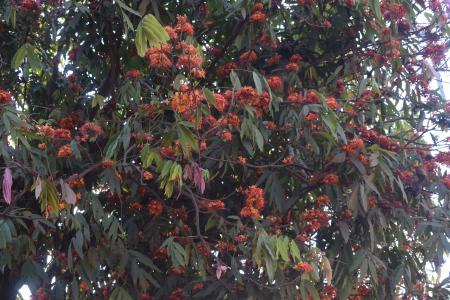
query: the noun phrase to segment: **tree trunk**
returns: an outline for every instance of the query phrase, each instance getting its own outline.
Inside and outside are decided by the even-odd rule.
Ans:
[[[0,274],[0,295],[2,300],[16,300],[16,299],[18,292],[19,286],[18,277],[12,274],[9,270],[5,270],[4,274]]]

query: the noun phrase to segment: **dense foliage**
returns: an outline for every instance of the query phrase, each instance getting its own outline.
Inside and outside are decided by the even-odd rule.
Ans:
[[[431,83],[437,71],[447,70],[445,54],[450,34],[447,17],[448,5],[437,0],[264,0],[260,2],[248,0],[94,0],[74,1],[52,0],[6,0],[0,5],[0,165],[3,181],[0,209],[0,298],[15,299],[19,288],[27,284],[36,299],[446,299],[450,298],[449,281],[436,278],[450,245],[450,178],[445,171],[450,162],[449,142],[450,106]]]

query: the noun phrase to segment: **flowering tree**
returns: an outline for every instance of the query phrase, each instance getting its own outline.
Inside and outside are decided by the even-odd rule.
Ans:
[[[450,162],[448,136],[450,106],[430,84],[438,71],[446,70],[445,52],[450,32],[446,12],[450,8],[438,0],[235,1],[61,0],[11,0],[0,3],[0,146],[3,200],[0,205],[0,293],[3,300],[15,299],[20,287],[27,284],[36,299],[449,299],[449,281],[435,278],[450,247],[450,178],[445,171]]]

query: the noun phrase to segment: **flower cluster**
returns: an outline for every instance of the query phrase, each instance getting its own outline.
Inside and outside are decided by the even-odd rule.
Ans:
[[[301,215],[301,219],[306,222],[305,232],[312,232],[328,224],[328,220],[330,219],[330,215],[321,209],[306,209]]]
[[[281,78],[278,76],[270,76],[267,80],[270,88],[274,91],[278,91],[282,90],[283,86],[283,82]]]
[[[289,72],[297,73],[300,69],[300,65],[299,64],[302,59],[303,59],[299,54],[295,54],[293,55],[292,55],[288,62],[285,66],[285,70]]]
[[[205,100],[204,93],[200,90],[196,89],[194,90],[190,90],[175,92],[170,101],[170,104],[173,110],[180,113],[184,113],[190,110],[195,108],[201,101]]]
[[[450,152],[441,152],[435,156],[435,160],[440,163],[445,165],[450,166]]]
[[[152,47],[147,50],[145,54],[145,56],[149,59],[150,63],[150,67],[157,69],[168,69],[172,67],[173,63],[169,56],[172,51],[172,47],[169,44],[165,43],[167,44],[163,44],[159,47]]]
[[[333,185],[337,185],[339,182],[339,177],[335,174],[329,174],[325,176],[322,181],[324,184]]]
[[[92,122],[85,122],[80,128],[81,137],[81,141],[88,141],[89,139],[96,138],[101,135],[103,134],[103,129],[98,125]]]
[[[320,299],[323,300],[332,300],[336,298],[337,294],[336,288],[331,285],[328,285],[324,287],[324,288],[320,293]]]
[[[213,210],[223,209],[225,208],[225,204],[223,201],[219,200],[204,200],[200,202],[200,206],[203,208],[207,209],[208,211]]]
[[[21,2],[20,9],[24,11],[35,12],[39,12],[41,9],[41,5],[40,7],[39,1],[33,0],[22,0]]]
[[[333,110],[339,110],[340,108],[340,106],[338,102],[335,97],[331,97],[331,96],[326,98],[326,103],[328,107],[329,108]]]
[[[446,187],[450,189],[450,177],[447,177],[441,180],[441,181]]]
[[[364,147],[364,142],[363,140],[358,138],[353,138],[355,139],[350,140],[347,144],[342,147],[345,152],[350,155],[351,155],[363,149]]]
[[[240,214],[243,218],[249,217],[256,218],[260,217],[260,211],[264,208],[265,202],[264,193],[263,189],[253,185],[244,190],[243,192],[246,196],[245,206],[241,209]]]
[[[157,200],[152,200],[147,206],[147,210],[150,215],[158,216],[162,214],[163,210],[163,207],[161,203]]]
[[[309,273],[313,271],[311,264],[310,264],[306,262],[298,262],[294,267],[294,269],[300,272]]]
[[[85,181],[84,178],[80,177],[79,178],[75,178],[68,181],[68,185],[69,184],[71,188],[75,188],[78,187],[83,186],[85,185]]]
[[[232,253],[237,252],[237,247],[234,245],[233,244],[221,241],[219,241],[215,246],[215,247],[221,254],[228,253]]]
[[[233,70],[238,68],[239,67],[237,63],[233,62],[228,62],[218,67],[217,72],[217,74],[221,77],[225,77],[229,76],[230,72]]]
[[[12,101],[12,97],[10,92],[2,89],[0,87],[0,103],[3,104],[7,104],[11,102]]]
[[[379,145],[384,148],[388,150],[394,151],[398,151],[400,149],[400,145],[387,136],[377,133],[376,131],[367,129],[363,127],[359,127],[359,133],[362,138],[367,142],[371,142]]]
[[[250,22],[255,23],[264,23],[266,20],[266,14],[262,11],[263,9],[264,8],[262,3],[255,3],[253,6],[253,11],[249,18]]]
[[[316,198],[316,204],[320,206],[325,206],[329,204],[329,197],[326,195],[321,195]]]
[[[40,135],[51,138],[55,139],[64,140],[70,140],[72,136],[70,130],[62,128],[56,128],[56,129],[50,126],[44,125],[39,125],[38,127],[37,125],[38,132]]]
[[[257,60],[258,57],[255,51],[254,50],[250,50],[241,54],[239,60],[240,58],[240,62],[245,65],[253,63]]]
[[[236,96],[239,102],[245,105],[251,106],[257,109],[256,112],[257,116],[261,116],[263,111],[267,111],[269,107],[270,99],[269,95],[266,91],[259,95],[255,89],[249,86],[244,86],[237,91]]]
[[[72,155],[73,153],[73,152],[72,148],[70,144],[66,144],[59,148],[57,155],[57,157],[63,158],[64,157],[68,157]]]
[[[190,72],[196,76],[194,77],[200,78],[204,77],[204,72],[201,68],[203,63],[203,59],[199,54],[197,48],[192,45],[185,42],[181,42],[176,45],[176,49],[180,51],[181,53],[176,64],[177,67],[179,68],[183,67],[186,71]]]
[[[139,70],[131,69],[133,70],[129,70],[126,72],[126,76],[129,78],[133,79],[137,79],[141,77],[142,75],[142,74]]]

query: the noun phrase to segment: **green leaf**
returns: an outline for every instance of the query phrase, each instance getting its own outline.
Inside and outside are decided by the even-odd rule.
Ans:
[[[128,148],[130,143],[131,137],[131,129],[128,123],[128,121],[124,126],[121,133],[121,137],[124,151],[127,151]]]
[[[58,196],[56,188],[54,184],[50,181],[46,179],[47,180],[42,180],[41,187],[41,191],[39,195],[39,200],[41,207],[41,211],[43,212],[47,210],[48,206],[50,206],[52,210],[52,211],[57,212],[59,211]]]
[[[208,88],[204,88],[203,91],[208,102],[209,103],[215,107],[217,106],[216,101],[214,95]]]
[[[258,94],[262,94],[263,90],[262,89],[262,85],[261,80],[259,76],[256,72],[253,72],[252,74],[256,89],[258,93]]]
[[[123,9],[131,13],[136,15],[137,16],[141,17],[141,14],[138,12],[134,10],[128,6],[120,0],[115,0],[116,3]]]
[[[150,148],[149,145],[145,145],[140,154],[141,154],[141,159],[144,168],[148,168],[154,161],[156,165],[158,168],[162,162],[162,159],[160,153],[154,149]]]
[[[289,252],[288,254],[289,248],[289,238],[285,236],[279,236],[281,237],[277,237],[276,244],[276,253],[277,257],[281,257],[285,262],[289,262],[290,261],[289,256]]]
[[[198,142],[196,137],[192,131],[190,130],[185,126],[179,123],[178,124],[177,128],[177,132],[182,148],[184,156],[185,155],[189,157],[191,154],[191,150],[193,150],[198,152],[199,151]]]
[[[237,90],[241,88],[242,86],[240,81],[235,71],[233,69],[230,73],[230,79],[232,83],[234,89]]]
[[[105,159],[110,159],[117,154],[116,150],[119,144],[120,137],[120,133],[112,142],[110,142],[107,148],[106,154],[105,155]]]
[[[31,45],[27,43],[26,43],[20,47],[16,52],[13,57],[11,61],[11,67],[12,69],[16,69],[20,67],[20,66],[23,62],[27,54],[27,48]]]
[[[276,267],[276,263],[277,262],[273,261],[271,257],[266,257],[265,260],[267,274],[269,282],[270,283],[272,283],[274,279]]]
[[[12,69],[16,69],[20,67],[26,58],[27,58],[29,65],[33,71],[37,72],[38,71],[42,68],[42,64],[38,56],[39,51],[36,47],[28,43],[25,43],[18,49],[12,59],[11,63],[11,67]]]
[[[348,226],[345,222],[342,221],[338,223],[338,226],[340,230],[342,236],[346,244],[348,242],[350,234],[350,230]]]
[[[255,126],[254,125],[253,130],[254,135],[256,142],[256,143],[260,151],[262,152],[264,148],[264,139],[259,129]]]
[[[300,251],[298,247],[296,242],[293,240],[291,240],[289,244],[290,251],[291,255],[295,262],[296,261],[301,261]]]
[[[147,14],[141,21],[138,26],[136,30],[135,43],[137,51],[139,56],[144,57],[145,54],[149,46],[154,47],[158,46],[163,43],[167,42],[170,38],[164,28],[152,14]]]
[[[305,281],[304,284],[307,290],[309,295],[313,297],[314,300],[320,300],[320,298],[319,294],[317,290],[313,284],[313,283],[309,281]]]
[[[147,41],[147,39],[145,35],[141,25],[139,24],[136,30],[135,39],[135,43],[137,52],[139,56],[143,57],[145,54],[148,48]]]
[[[130,295],[124,288],[117,286],[112,292],[109,298],[109,300],[131,300],[133,299]],[[78,290],[78,285],[77,288]]]
[[[84,239],[83,235],[81,231],[77,231],[74,238],[73,237],[71,242],[78,255],[82,258],[84,257],[83,248]]]
[[[173,237],[169,237],[171,238],[166,239],[161,246],[162,247],[167,247],[168,254],[171,259],[172,265],[176,267],[181,266],[186,266],[188,261],[188,255],[187,253],[181,245],[175,241]]]
[[[381,9],[380,5],[380,1],[378,0],[371,0],[370,2],[370,6],[371,5],[375,15],[378,20],[381,21],[382,19]]]
[[[97,107],[95,106],[99,106],[100,110],[103,107],[105,98],[101,95],[98,95],[94,96],[94,97],[92,101],[92,105],[91,103],[92,108]]]

